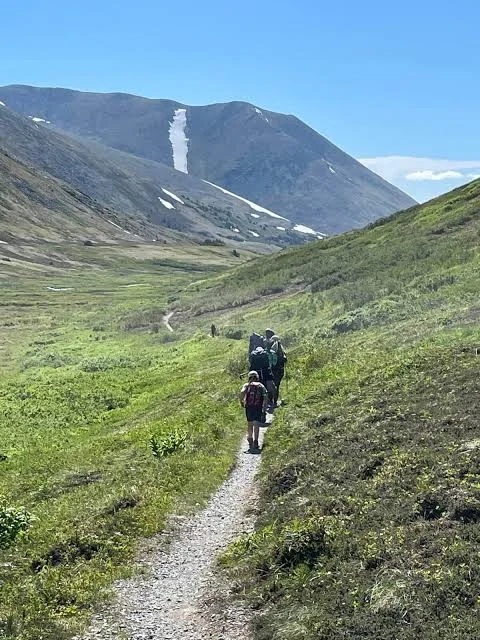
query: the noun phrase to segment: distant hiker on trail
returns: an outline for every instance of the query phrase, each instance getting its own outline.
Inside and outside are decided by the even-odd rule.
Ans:
[[[213,338],[217,336],[217,329],[214,323],[213,325],[212,323],[211,328],[211,337]]]
[[[257,346],[249,355],[249,367],[251,371],[256,371],[260,381],[267,389],[269,398],[270,405],[273,405],[275,400],[275,387],[273,379],[273,374],[270,365],[269,355],[263,346]]]
[[[249,453],[260,453],[260,449],[258,441],[260,425],[264,423],[264,416],[267,406],[268,397],[267,390],[263,384],[259,381],[259,377],[256,371],[250,371],[248,374],[248,382],[242,386],[240,394],[240,400],[241,406],[245,408],[248,427],[248,435]]]
[[[279,397],[280,386],[285,374],[285,366],[287,362],[287,357],[279,338],[272,329],[266,329],[266,350],[269,356],[269,361],[275,387],[275,392],[273,406],[276,407],[278,403]]]

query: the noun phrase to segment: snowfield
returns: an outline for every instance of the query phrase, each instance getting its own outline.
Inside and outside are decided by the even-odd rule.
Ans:
[[[264,213],[272,217],[283,220],[289,221],[288,219],[265,208],[236,194],[225,189],[217,185],[206,180],[202,181],[218,189],[224,193],[233,197],[247,204],[254,210],[261,213]]]
[[[0,101],[0,106],[6,107],[6,104],[4,102]]]
[[[283,231],[286,231],[286,228],[281,226],[277,226],[276,229]]]
[[[254,231],[250,230],[247,231],[251,234],[253,234],[251,235],[257,238],[259,237],[259,234]]]
[[[294,230],[298,232],[307,234],[318,235],[318,232],[317,232],[310,228],[304,225],[298,224],[296,224],[293,228]]]
[[[172,192],[169,191],[162,187],[162,191],[167,195],[178,202],[183,205],[184,203],[181,199]]]
[[[173,164],[175,169],[188,174],[188,164],[187,160],[188,150],[188,139],[186,136],[185,131],[187,123],[186,110],[185,108],[181,109],[176,109],[174,113],[173,119],[170,123],[169,134],[169,138],[172,146],[173,160]]]
[[[255,218],[259,218],[261,217],[257,214],[253,213],[249,214],[251,215],[251,217]]]
[[[169,202],[165,200],[160,197],[158,197],[159,200],[164,207],[168,209],[175,209],[174,205]]]
[[[47,124],[51,124],[51,122],[42,118],[34,116],[28,116],[33,122],[37,123],[42,122]]]

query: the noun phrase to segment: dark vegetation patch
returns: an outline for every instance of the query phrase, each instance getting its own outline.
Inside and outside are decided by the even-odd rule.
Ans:
[[[448,347],[428,340],[396,354],[393,363],[384,342],[382,348],[355,353],[356,367],[349,367],[349,346],[338,352],[335,360],[303,377],[295,395],[295,405],[311,390],[308,403],[295,410],[288,408],[269,433],[262,478],[260,512],[256,531],[233,545],[223,560],[258,610],[256,637],[288,640],[301,627],[304,639],[366,638],[388,640],[419,637],[466,640],[477,635],[477,592],[480,588],[480,573],[471,565],[479,542],[480,500],[480,454],[476,439],[480,433],[477,382],[480,364],[472,349],[452,338]]]
[[[153,326],[161,326],[165,313],[165,308],[150,308],[145,310],[134,311],[128,314],[121,322],[121,328],[125,331],[150,330]]]
[[[48,550],[43,557],[36,559],[31,562],[31,569],[35,574],[47,567],[55,567],[62,564],[71,564],[81,559],[89,561],[102,550],[102,544],[97,541],[92,541],[74,537],[62,543],[60,543]]]
[[[232,340],[241,340],[245,338],[246,334],[245,330],[241,328],[235,327],[226,327],[223,332],[225,337]]]

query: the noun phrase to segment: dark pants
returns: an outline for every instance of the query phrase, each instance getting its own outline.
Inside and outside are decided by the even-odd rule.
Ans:
[[[280,386],[285,374],[285,370],[284,367],[277,367],[272,369],[273,379],[276,388],[274,400],[275,404],[278,403]]]
[[[269,403],[274,405],[275,401],[275,395],[277,394],[275,384],[273,378],[273,371],[269,368],[267,369],[263,369],[257,370],[259,377],[260,381],[266,388],[268,393]]]

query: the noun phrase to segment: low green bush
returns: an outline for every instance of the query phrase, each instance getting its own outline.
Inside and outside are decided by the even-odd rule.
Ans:
[[[185,449],[187,444],[188,438],[187,432],[180,430],[175,430],[165,436],[152,435],[150,439],[150,445],[154,458],[163,458]]]
[[[0,496],[0,548],[3,549],[14,543],[16,539],[30,527],[32,521],[32,517],[25,508],[9,506],[5,499]]]

